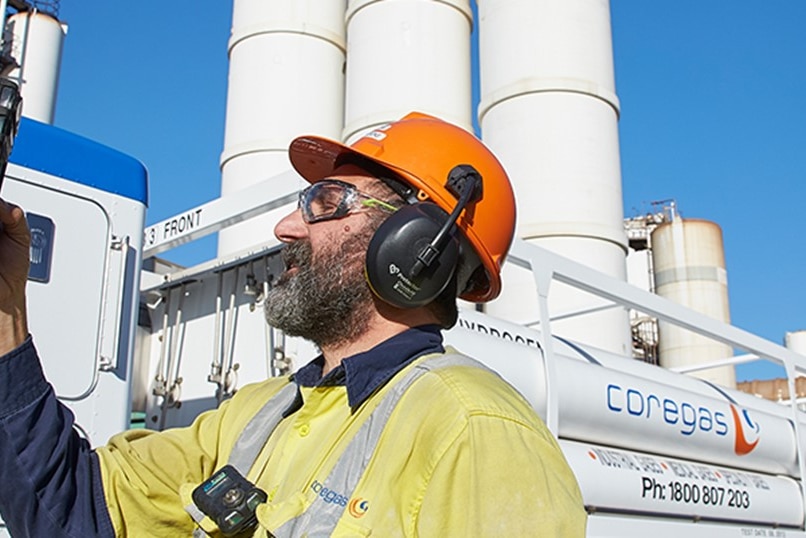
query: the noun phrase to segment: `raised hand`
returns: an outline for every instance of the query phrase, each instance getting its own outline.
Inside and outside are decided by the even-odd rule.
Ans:
[[[24,341],[28,334],[27,325],[25,291],[29,266],[30,235],[24,213],[21,208],[0,199],[0,260],[0,355],[12,350]]]

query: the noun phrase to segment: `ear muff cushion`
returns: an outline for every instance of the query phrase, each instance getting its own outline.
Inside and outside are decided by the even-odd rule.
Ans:
[[[431,243],[448,218],[448,214],[433,203],[424,202],[402,207],[383,222],[370,241],[366,258],[366,276],[372,291],[384,301],[400,308],[412,308],[425,305],[434,300],[447,285],[455,271],[459,256],[459,241],[454,234],[436,259],[416,276],[412,276],[411,272],[419,254]]]

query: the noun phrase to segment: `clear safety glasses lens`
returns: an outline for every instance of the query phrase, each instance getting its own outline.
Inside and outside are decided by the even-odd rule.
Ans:
[[[341,218],[355,211],[373,207],[377,207],[390,211],[396,211],[395,207],[387,203],[360,192],[354,185],[338,180],[326,179],[311,185],[299,193],[298,206],[306,223],[312,223]]]

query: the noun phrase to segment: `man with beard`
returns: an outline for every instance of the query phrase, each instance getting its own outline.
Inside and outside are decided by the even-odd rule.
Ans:
[[[442,344],[441,330],[457,322],[456,297],[479,303],[496,298],[501,288],[500,271],[515,229],[514,197],[506,173],[490,151],[470,133],[430,116],[414,113],[368,134],[351,146],[312,136],[296,138],[288,150],[293,167],[311,184],[300,193],[298,209],[279,222],[274,233],[284,244],[285,270],[265,299],[265,315],[270,324],[316,343],[322,354],[290,377],[245,386],[217,409],[203,414],[190,427],[159,432],[131,431],[114,436],[106,446],[93,450],[71,430],[72,418],[45,381],[26,326],[24,293],[29,239],[21,209],[0,203],[0,323],[0,474],[3,478],[0,509],[14,536],[220,536],[583,536],[586,518],[578,486],[554,438],[526,401],[497,375]]]
[[[293,336],[301,336],[314,342],[321,348],[332,346],[338,343],[354,341],[366,331],[373,304],[372,295],[362,271],[365,251],[376,227],[366,226],[363,230],[347,236],[339,243],[335,241],[326,244],[319,250],[314,260],[310,239],[304,238],[289,241],[282,252],[286,267],[290,268],[269,291],[264,303],[267,322]],[[351,166],[343,166],[333,177],[349,178],[351,169],[360,175],[361,170]],[[292,227],[291,218],[287,218],[277,228],[277,233]],[[366,220],[380,222],[378,216],[384,215],[379,212],[373,215],[366,215]]]

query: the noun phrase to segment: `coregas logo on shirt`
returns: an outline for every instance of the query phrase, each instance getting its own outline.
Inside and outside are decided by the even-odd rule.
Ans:
[[[346,508],[349,498],[333,490],[323,486],[324,485],[315,479],[311,484],[310,488],[316,493],[321,500],[328,504],[335,503]]]
[[[749,454],[754,450],[760,439],[760,425],[752,420],[748,411],[733,403],[729,403],[732,421],[723,412],[714,410],[706,406],[694,404],[669,397],[664,397],[651,393],[646,393],[640,389],[631,387],[623,387],[614,383],[609,383],[606,390],[607,409],[611,412],[663,423],[678,430],[680,434],[687,437],[697,433],[709,434],[724,437],[730,433],[730,423],[734,425],[734,452],[740,456]]]
[[[352,517],[356,518],[360,518],[366,513],[369,508],[369,502],[363,498],[357,497],[359,498],[353,498],[349,503],[348,507],[348,511]]]
[[[318,498],[328,504],[334,503],[340,506],[347,508],[349,514],[355,518],[360,518],[369,510],[369,502],[365,499],[358,497],[350,499],[346,496],[326,487],[316,479],[310,484],[310,489],[317,494]]]

